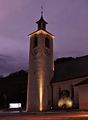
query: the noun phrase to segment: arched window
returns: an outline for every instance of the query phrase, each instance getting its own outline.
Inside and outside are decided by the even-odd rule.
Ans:
[[[36,35],[33,42],[33,48],[37,47],[38,45],[38,39]]]
[[[47,36],[45,39],[45,47],[49,48],[50,47],[49,38]]]
[[[60,94],[61,94],[61,97],[69,97],[70,96],[70,92],[67,90],[62,90]]]

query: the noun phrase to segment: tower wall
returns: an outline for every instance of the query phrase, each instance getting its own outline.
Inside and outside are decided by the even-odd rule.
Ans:
[[[33,44],[35,37],[35,33],[32,37],[31,35],[30,42],[30,46],[29,63],[28,79],[27,98],[27,111],[34,111],[32,112],[40,111],[44,111],[50,108],[51,103],[50,102],[50,91],[49,86],[50,88],[50,82],[53,76],[53,64],[54,66],[53,57],[53,40],[51,36],[50,35],[46,35],[42,33],[39,33],[37,36],[38,40],[38,44],[37,47],[33,48]],[[45,38],[47,37],[49,38],[49,42],[50,46],[48,49],[45,45]]]

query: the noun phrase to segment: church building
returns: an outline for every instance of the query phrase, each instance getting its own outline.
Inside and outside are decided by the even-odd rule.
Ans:
[[[29,40],[30,38],[30,43],[29,62],[28,80],[27,93],[27,101],[26,110],[27,112],[31,112],[44,111],[52,109],[67,109],[71,108],[88,109],[88,66],[88,62],[87,60],[85,63],[82,61],[86,58],[81,58],[81,63],[79,59],[79,57],[77,60],[73,59],[67,63],[65,61],[63,64],[59,62],[60,63],[56,62],[54,67],[53,47],[53,43],[54,35],[46,30],[46,25],[48,24],[44,19],[43,15],[43,11],[42,10],[40,20],[36,22],[38,26],[37,30],[28,35]],[[85,66],[86,70],[84,68],[84,64]],[[88,60],[88,56],[87,59]]]

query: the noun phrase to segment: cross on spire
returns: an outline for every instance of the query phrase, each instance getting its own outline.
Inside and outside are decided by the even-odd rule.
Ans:
[[[41,15],[43,18],[43,5],[41,5]]]

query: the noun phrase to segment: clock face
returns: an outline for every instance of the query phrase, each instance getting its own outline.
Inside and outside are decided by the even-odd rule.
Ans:
[[[42,50],[39,48],[35,49],[34,49],[32,53],[33,56],[41,56],[42,54]]]
[[[47,49],[44,50],[45,55],[49,56],[50,55],[50,51]]]

